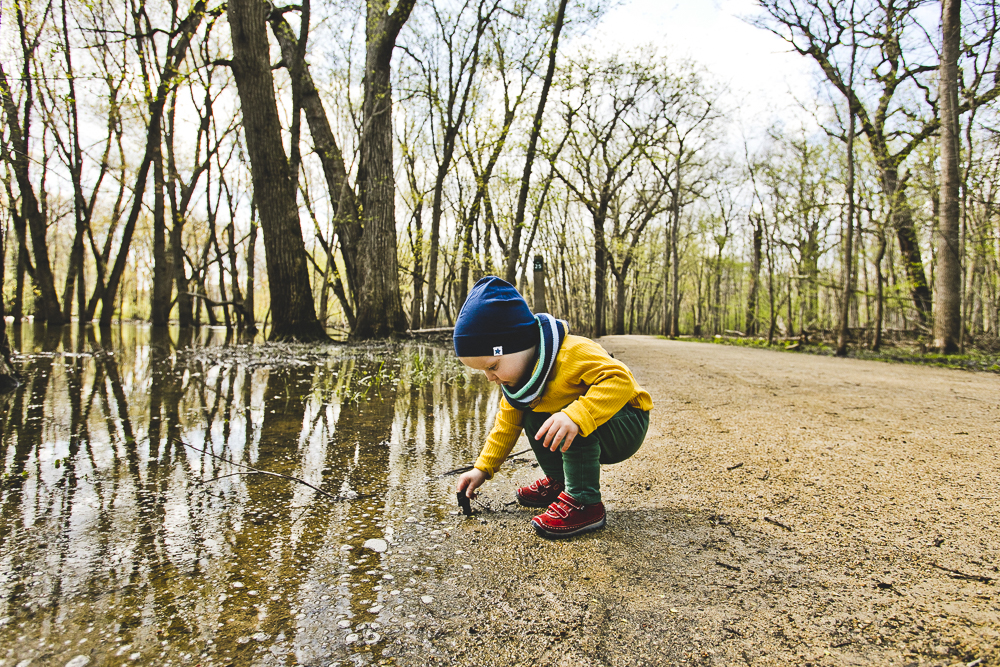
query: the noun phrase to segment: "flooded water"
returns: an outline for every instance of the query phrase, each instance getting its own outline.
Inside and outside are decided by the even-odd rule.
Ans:
[[[414,345],[391,348],[251,346],[225,342],[224,333],[207,329],[188,335],[125,325],[110,332],[66,327],[50,335],[24,324],[9,331],[26,384],[0,399],[0,667],[149,664],[232,665],[350,665],[389,663],[409,630],[436,607],[435,589],[445,577],[457,582],[471,574],[460,549],[448,547],[448,532],[459,523],[452,478],[438,476],[473,461],[500,398],[494,387],[464,371],[448,349]]]

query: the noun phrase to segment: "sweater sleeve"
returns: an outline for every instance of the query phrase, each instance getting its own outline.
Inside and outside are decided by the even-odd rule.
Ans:
[[[492,429],[476,462],[474,467],[484,472],[491,479],[509,454],[521,433],[523,422],[523,413],[511,406],[505,397],[501,397],[500,408],[498,412]]]
[[[610,357],[595,343],[590,342],[596,350],[590,350],[569,362],[562,371],[568,375],[566,381],[586,387],[586,392],[562,410],[579,426],[581,436],[587,437],[596,429],[606,422],[628,403],[635,394],[637,385],[628,368],[622,363]]]

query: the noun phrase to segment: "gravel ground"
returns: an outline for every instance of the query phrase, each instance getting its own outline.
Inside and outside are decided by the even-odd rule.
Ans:
[[[408,641],[388,648],[382,656],[394,664],[545,665],[1000,665],[1000,519],[1000,375],[634,337],[607,337],[601,344],[631,367],[656,404],[646,444],[632,460],[603,470],[603,491],[609,514],[606,530],[558,543],[537,539],[528,524],[532,511],[509,504],[515,488],[539,475],[530,464],[513,465],[484,487],[483,505],[492,509],[455,526],[448,543],[473,565],[475,576],[441,580],[439,612],[425,617]]]

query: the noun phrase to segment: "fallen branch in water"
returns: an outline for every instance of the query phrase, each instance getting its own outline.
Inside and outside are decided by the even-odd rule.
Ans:
[[[334,502],[368,497],[371,495],[337,496],[333,495],[306,481],[296,477],[255,468],[251,466],[233,461],[208,450],[200,449],[178,438],[174,442],[233,466],[245,469],[240,472],[230,473],[209,479],[199,481],[194,485],[198,486],[225,478],[234,476],[260,474],[279,478],[300,483],[314,490],[318,493]]]
[[[475,465],[468,465],[439,474],[433,479],[440,479],[449,476],[463,473],[473,469]],[[516,453],[509,456],[504,460],[509,460],[526,453],[532,451],[530,448]]]

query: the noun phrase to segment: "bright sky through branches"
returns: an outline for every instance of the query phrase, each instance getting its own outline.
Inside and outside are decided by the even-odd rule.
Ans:
[[[608,12],[597,27],[578,40],[574,47],[586,45],[601,52],[649,44],[661,47],[669,57],[688,58],[705,67],[717,81],[727,85],[731,92],[726,102],[739,109],[737,120],[749,131],[780,118],[802,117],[796,100],[811,101],[815,98],[815,75],[809,59],[791,51],[787,43],[768,31],[753,26],[741,18],[758,15],[759,10],[754,0],[625,0],[621,5]]]

